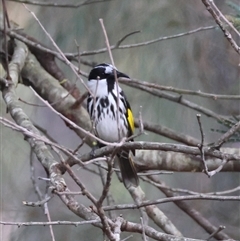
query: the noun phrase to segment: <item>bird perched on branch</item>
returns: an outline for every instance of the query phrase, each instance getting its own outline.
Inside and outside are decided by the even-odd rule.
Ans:
[[[88,95],[87,104],[87,109],[92,120],[95,133],[96,136],[107,142],[118,142],[125,138],[132,137],[134,130],[134,118],[129,104],[124,93],[118,83],[116,78],[122,77],[129,78],[126,74],[119,72],[115,67],[110,64],[103,63],[94,67],[91,71],[88,78],[88,85],[90,92]],[[117,154],[118,160],[123,182],[126,188],[139,185],[139,180],[129,151],[125,150],[120,150]],[[96,146],[100,147],[105,146],[101,143],[95,143]],[[135,151],[131,152],[135,155]]]

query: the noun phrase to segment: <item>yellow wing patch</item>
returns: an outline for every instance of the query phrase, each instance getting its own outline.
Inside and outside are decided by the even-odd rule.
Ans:
[[[127,111],[127,116],[128,122],[130,126],[132,133],[134,132],[134,119],[133,114],[131,110],[131,109],[128,108]]]

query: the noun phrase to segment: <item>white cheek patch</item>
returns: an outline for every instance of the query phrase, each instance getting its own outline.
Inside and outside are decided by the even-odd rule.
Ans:
[[[113,73],[114,68],[116,70],[117,70],[113,65],[109,64],[109,66],[105,66],[105,72],[106,74],[110,74]]]

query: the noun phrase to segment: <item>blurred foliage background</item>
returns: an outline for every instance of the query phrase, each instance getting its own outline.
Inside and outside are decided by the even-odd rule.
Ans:
[[[105,47],[105,42],[99,19],[103,19],[109,38],[110,44],[114,44],[125,35],[138,29],[142,32],[130,36],[121,44],[130,44],[142,42],[195,29],[200,27],[215,25],[214,21],[205,8],[201,1],[181,0],[153,0],[149,1],[139,0],[116,0],[83,6],[79,8],[66,8],[44,7],[28,5],[30,9],[34,11],[41,22],[59,46],[65,52],[77,52],[75,39],[80,47],[80,51],[97,49]],[[174,39],[168,40],[141,47],[113,51],[113,55],[117,68],[133,78],[154,83],[181,88],[219,94],[240,94],[240,75],[239,68],[240,58],[224,37],[222,31],[217,28]],[[7,221],[47,221],[41,208],[32,208],[23,206],[22,201],[33,201],[37,200],[31,184],[29,163],[30,151],[28,144],[24,142],[22,135],[0,126],[1,136],[1,186],[1,219]],[[123,86],[136,117],[141,105],[142,109],[143,120],[164,125],[177,131],[201,139],[196,117],[197,112],[164,99],[160,99],[138,90]],[[236,173],[220,173],[210,179],[203,173],[176,173],[172,175],[163,175],[159,177],[169,185],[201,192],[219,191],[229,189],[239,185],[240,175]],[[206,216],[215,226],[226,225],[226,232],[236,239],[240,239],[240,214],[239,203],[223,202],[195,201],[189,203]],[[81,140],[54,114],[46,108],[34,107],[21,103],[23,107],[33,122],[46,130],[57,142],[70,148],[76,148]],[[48,46],[53,48],[50,41],[28,11],[20,4],[13,2],[6,2],[11,19],[25,29],[26,33]],[[207,238],[208,234],[172,204],[161,204],[159,206],[186,237]],[[0,227],[4,240],[50,240],[49,228],[44,227]],[[103,240],[100,230],[94,229],[90,225],[77,227],[67,226],[53,228],[57,241],[66,240]],[[240,115],[240,101],[218,100],[206,99],[194,96],[186,96],[187,99],[223,115]],[[49,208],[52,220],[80,220],[69,212],[56,196],[49,203]],[[223,127],[214,120],[202,115],[202,121],[206,143],[216,140],[221,134],[209,130]],[[111,188],[112,193],[116,203],[131,203],[131,198],[117,178]],[[89,179],[89,174],[75,166],[75,170],[83,178],[94,195],[99,196],[101,192],[101,184],[97,177]],[[31,93],[28,88],[19,84],[17,91],[18,96],[31,103],[39,103]],[[83,56],[82,59],[97,63],[110,62],[108,52],[95,55]],[[164,197],[158,190],[148,188],[147,184],[141,183],[148,199]],[[144,140],[164,142],[173,142],[169,139],[149,133],[138,138]],[[219,0],[217,4],[224,14],[235,15],[235,10],[227,5],[227,1]],[[127,219],[139,222],[139,212],[135,210],[130,212],[122,212]],[[59,62],[59,64],[70,80],[76,81],[75,77],[69,68]],[[45,176],[45,172],[35,160],[36,176]],[[1,99],[1,116],[8,116],[4,104]],[[78,190],[74,183],[66,176],[72,190]],[[78,197],[79,202],[87,204],[87,199],[83,197]],[[81,65],[82,70],[89,73],[90,67]],[[82,85],[78,82],[81,93],[85,92]],[[239,148],[239,142],[228,146]],[[44,182],[39,180],[39,185],[44,189]],[[131,240],[139,240],[140,236],[136,235]],[[232,0],[234,4],[239,4],[239,0]],[[57,0],[58,3],[68,2]],[[85,151],[90,150],[86,146]]]

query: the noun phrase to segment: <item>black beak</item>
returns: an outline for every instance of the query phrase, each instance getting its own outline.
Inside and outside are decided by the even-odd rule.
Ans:
[[[117,76],[119,79],[121,77],[130,79],[131,78],[127,75],[121,72],[117,71],[116,70]]]

